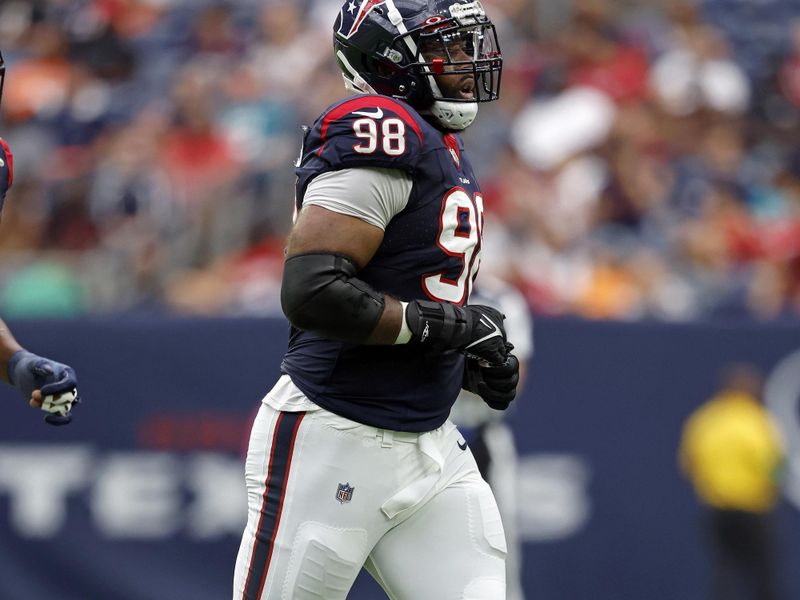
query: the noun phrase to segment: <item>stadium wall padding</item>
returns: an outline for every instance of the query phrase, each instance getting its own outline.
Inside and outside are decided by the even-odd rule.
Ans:
[[[0,423],[0,592],[1,600],[218,600],[230,597],[230,581],[245,511],[242,458],[249,427],[260,400],[276,378],[288,331],[281,319],[169,319],[128,317],[10,323],[19,341],[33,351],[71,364],[78,372],[82,402],[70,427],[51,428],[6,385],[0,391],[4,417]],[[714,392],[720,368],[730,362],[750,362],[770,373],[800,349],[800,325],[720,324],[627,324],[539,318],[535,324],[535,354],[525,387],[510,415],[521,456],[518,484],[519,521],[514,526],[524,542],[524,583],[529,600],[703,600],[707,594],[709,562],[702,510],[678,469],[676,455],[683,419]],[[773,516],[778,547],[778,571],[784,598],[800,598],[800,512],[788,496]],[[784,415],[781,424],[793,453],[797,448],[799,388],[789,373],[768,400]],[[369,579],[361,577],[350,598],[383,598]]]

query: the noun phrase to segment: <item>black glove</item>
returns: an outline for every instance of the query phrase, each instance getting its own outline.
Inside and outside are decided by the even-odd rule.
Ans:
[[[506,410],[515,397],[517,385],[519,381],[519,360],[512,354],[508,354],[504,363],[500,365],[483,365],[478,359],[468,358],[466,362],[462,385],[463,388],[478,395],[492,408],[496,410]]]
[[[407,324],[412,334],[412,341],[431,348],[445,350],[449,349],[460,350],[469,356],[484,360],[489,363],[499,365],[505,362],[508,351],[506,347],[506,336],[503,323],[504,315],[494,308],[482,305],[470,305],[462,307],[451,303],[414,300],[408,304],[405,315]]]

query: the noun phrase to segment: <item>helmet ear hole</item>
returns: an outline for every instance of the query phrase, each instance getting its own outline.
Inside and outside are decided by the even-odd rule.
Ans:
[[[379,61],[375,61],[375,72],[380,76],[384,77],[388,77],[395,73],[397,69],[389,64]]]

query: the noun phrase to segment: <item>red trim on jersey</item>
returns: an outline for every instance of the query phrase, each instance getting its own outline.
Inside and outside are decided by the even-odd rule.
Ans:
[[[452,158],[456,166],[460,170],[461,168],[461,163],[460,150],[458,142],[456,137],[452,133],[448,133],[443,136],[443,140],[445,145],[449,151]]]
[[[389,97],[376,95],[365,95],[348,100],[331,110],[324,116],[320,131],[322,143],[318,152],[320,156],[325,144],[327,131],[332,123],[354,111],[365,110],[377,108],[390,110],[397,114],[416,134],[420,142],[423,143],[423,136],[421,128],[409,111],[402,105]]]

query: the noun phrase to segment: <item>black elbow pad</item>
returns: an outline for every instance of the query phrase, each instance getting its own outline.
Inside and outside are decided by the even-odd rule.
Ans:
[[[369,285],[355,277],[358,270],[355,264],[346,257],[332,254],[302,254],[289,257],[285,262],[281,290],[281,303],[283,311],[293,326],[326,337],[356,343],[364,343],[376,326],[384,309],[384,295],[372,289]]]

